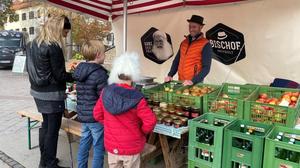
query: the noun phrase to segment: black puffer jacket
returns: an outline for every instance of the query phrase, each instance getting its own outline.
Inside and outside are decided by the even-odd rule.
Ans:
[[[87,123],[96,122],[93,117],[93,110],[96,103],[99,98],[101,91],[107,84],[108,75],[107,74],[107,70],[105,69],[100,65],[93,63],[80,63],[77,67],[74,72],[73,77],[76,81],[77,99],[77,107],[78,119],[80,122]]]
[[[66,82],[72,82],[73,80],[71,74],[66,72],[65,67],[65,61],[62,49],[56,44],[46,45],[48,44],[42,43],[39,47],[34,39],[34,42],[28,43],[26,51],[27,52],[26,67],[29,75],[29,79],[31,84],[31,89],[32,89],[38,92],[49,92],[64,91],[66,88]]]

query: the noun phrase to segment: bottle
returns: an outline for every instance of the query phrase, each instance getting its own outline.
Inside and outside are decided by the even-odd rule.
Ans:
[[[209,161],[209,151],[205,150],[202,150],[202,154],[201,152],[202,158],[204,160]]]
[[[300,153],[294,151],[290,151],[290,157],[289,155],[290,159],[288,159],[292,162],[299,163],[300,159],[300,154],[299,156]]]
[[[210,162],[213,162],[213,157],[214,157],[212,152],[210,155]]]
[[[199,143],[200,141],[201,143],[205,141],[204,140],[206,134],[205,130],[201,129],[202,128],[197,128],[196,136],[199,138],[197,138]]]
[[[212,145],[213,144],[214,132],[209,130],[207,130],[207,134],[206,134],[204,142],[209,145]]]
[[[275,157],[281,159],[286,159],[286,154],[287,154],[285,149],[280,148],[276,147],[275,150]]]
[[[282,136],[279,135],[278,134],[274,140],[277,141],[282,141]]]
[[[246,125],[242,124],[240,126],[240,132],[245,133],[245,126]]]
[[[246,146],[245,150],[250,151],[252,151],[253,142],[251,141],[246,141],[246,143],[245,148]]]
[[[249,130],[245,133],[249,135],[253,134],[253,129],[249,128],[251,129],[247,129]]]

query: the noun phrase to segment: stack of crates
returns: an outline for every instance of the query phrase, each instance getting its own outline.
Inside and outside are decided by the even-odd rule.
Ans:
[[[243,119],[244,107],[244,101],[248,99],[251,95],[258,87],[253,85],[244,85],[234,84],[224,83],[219,91],[214,92],[204,97],[204,112],[211,112],[228,115],[239,118],[239,119]]]
[[[272,132],[267,136],[266,141],[265,147],[264,162],[264,168],[299,168],[300,166],[300,130],[298,130],[290,128],[278,126],[276,126]]]
[[[185,105],[192,107],[196,107],[201,109],[202,111],[203,107],[203,97],[210,93],[217,91],[220,87],[221,86],[216,85],[206,84],[200,83],[193,86],[186,86],[176,90],[176,92],[173,92],[172,95],[172,102],[177,103],[179,103],[184,106]],[[192,93],[189,91],[192,90]]]
[[[157,86],[147,89],[142,89],[142,93],[143,93],[146,99],[149,99],[161,102],[171,102],[172,100],[172,93],[181,87],[182,87],[182,83],[178,81],[172,81],[172,82],[160,84]]]
[[[286,97],[293,97],[293,99],[298,98],[300,90],[296,89],[281,88],[269,87],[261,87],[255,91],[245,103],[245,108],[244,119],[250,121],[276,125],[279,126],[294,127],[299,116],[300,107],[299,98],[295,103],[294,107],[290,107],[288,104],[285,106],[281,106],[276,104],[281,98],[284,94],[291,95]],[[267,102],[260,102],[264,100]],[[264,99],[260,97],[266,97]],[[295,94],[295,96],[292,95]]]
[[[189,121],[189,134],[188,157],[188,168],[222,168],[222,156],[223,138],[224,128],[236,119],[229,116],[220,115],[212,113],[207,113],[199,117]]]
[[[225,128],[224,143],[223,151],[227,153],[223,155],[223,168],[262,168],[263,162],[263,158],[265,138],[270,131],[274,128],[270,125],[258,123],[251,122],[243,120],[237,120],[232,123],[227,127]],[[270,168],[272,167],[267,167]]]

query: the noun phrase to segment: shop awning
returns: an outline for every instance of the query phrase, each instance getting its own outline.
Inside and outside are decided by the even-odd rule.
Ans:
[[[123,15],[123,0],[46,0],[49,2],[56,5],[69,9],[73,10],[99,18],[103,20],[107,20],[110,16],[114,19],[119,16]],[[172,8],[183,6],[211,5],[214,4],[229,3],[242,1],[246,0],[128,0],[128,14],[142,13],[147,12]]]

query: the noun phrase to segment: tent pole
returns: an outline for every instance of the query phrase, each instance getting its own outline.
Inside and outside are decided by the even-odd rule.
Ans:
[[[127,50],[127,0],[124,0],[123,3],[123,22],[124,20],[123,27],[124,25],[123,30],[123,52],[126,52]]]

